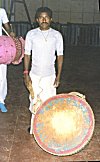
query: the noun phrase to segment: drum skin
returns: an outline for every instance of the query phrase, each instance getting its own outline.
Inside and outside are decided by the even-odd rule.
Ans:
[[[25,42],[25,40],[21,37],[17,38],[13,38],[14,43],[15,41],[16,51],[16,55],[13,61],[12,60],[12,64],[16,65],[21,63],[24,56],[24,52]]]
[[[95,124],[94,116],[93,112],[90,106],[86,101],[86,100],[77,96],[70,94],[59,94],[46,100],[38,109],[34,118],[33,127],[33,134],[36,141],[41,148],[45,151],[49,153],[54,155],[61,156],[71,155],[76,153],[82,150],[88,143],[92,137],[94,129],[94,122]]]

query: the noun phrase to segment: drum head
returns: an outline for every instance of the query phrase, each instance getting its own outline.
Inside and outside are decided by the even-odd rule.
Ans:
[[[69,94],[60,94],[50,98],[43,103],[37,111],[34,120],[33,130],[34,132],[34,137],[39,146],[48,153],[60,156],[71,155],[76,153],[80,151],[90,140],[92,136],[94,128],[94,115],[91,108],[87,102],[83,99],[77,96]]]

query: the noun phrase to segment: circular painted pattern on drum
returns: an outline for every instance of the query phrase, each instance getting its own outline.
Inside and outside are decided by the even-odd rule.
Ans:
[[[48,152],[55,155],[61,156],[74,154],[80,151],[90,140],[92,136],[94,128],[94,115],[92,110],[89,104],[83,99],[77,96],[66,94],[60,94],[50,98],[41,105],[36,114],[34,119],[34,123],[33,127],[34,131],[34,135],[35,139],[40,147],[47,152]]]

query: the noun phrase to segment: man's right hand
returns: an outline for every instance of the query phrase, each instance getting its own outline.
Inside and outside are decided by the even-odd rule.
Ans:
[[[26,86],[27,87],[30,81],[32,83],[31,79],[29,75],[30,74],[24,74],[24,78],[23,76],[24,80],[24,82]]]
[[[30,93],[32,99],[34,99],[34,93],[32,85],[32,82],[30,76],[28,74],[24,74],[24,82],[26,86],[26,87]]]

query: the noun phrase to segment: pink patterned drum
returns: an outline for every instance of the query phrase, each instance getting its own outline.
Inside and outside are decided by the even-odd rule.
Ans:
[[[50,98],[42,104],[38,110],[37,111],[34,119],[33,132],[36,141],[42,149],[49,153],[60,156],[70,155],[74,154],[78,152],[85,147],[85,146],[90,140],[92,136],[94,129],[94,115],[92,110],[90,106],[86,101],[85,99],[81,98],[80,97],[70,93],[71,94],[60,94]]]
[[[22,60],[22,59],[24,56],[24,41],[22,37],[18,38],[12,38],[8,36],[2,35],[4,36],[0,36],[0,64],[8,64],[12,63],[15,64],[19,64]]]

